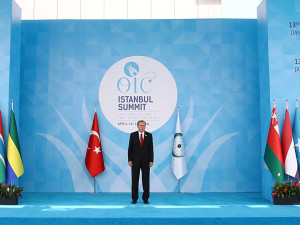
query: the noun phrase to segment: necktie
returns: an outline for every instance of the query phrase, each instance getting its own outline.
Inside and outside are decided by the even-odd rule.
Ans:
[[[143,136],[141,132],[140,137],[140,142],[142,148],[143,142]]]

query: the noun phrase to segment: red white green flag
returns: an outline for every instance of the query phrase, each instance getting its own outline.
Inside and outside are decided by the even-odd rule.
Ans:
[[[285,170],[285,173],[288,175],[296,178],[299,179],[299,175],[298,166],[295,149],[291,125],[288,108],[286,108],[285,118],[283,126],[282,135],[282,146]]]
[[[277,183],[283,183],[285,179],[285,174],[283,156],[281,145],[277,116],[275,104],[274,104],[273,108],[268,137],[266,147],[265,149],[264,160],[271,173],[275,179]]]
[[[3,183],[6,179],[6,167],[4,151],[4,144],[3,129],[2,124],[1,109],[0,111],[0,183]]]

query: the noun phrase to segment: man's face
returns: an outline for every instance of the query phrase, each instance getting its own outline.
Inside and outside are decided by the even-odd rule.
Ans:
[[[146,124],[143,122],[139,122],[137,126],[138,127],[138,131],[142,133],[143,132],[145,131]]]

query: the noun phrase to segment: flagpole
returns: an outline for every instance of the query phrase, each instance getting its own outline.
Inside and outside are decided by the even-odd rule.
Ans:
[[[296,98],[296,108],[298,108],[298,100]],[[300,184],[300,181],[298,181],[298,184]]]
[[[96,189],[96,177],[94,177],[94,193],[92,194],[97,194]],[[97,113],[97,105],[98,101],[96,99],[95,104],[95,113]]]
[[[178,193],[181,193],[180,186],[180,177],[178,180]],[[178,114],[179,112],[179,105],[178,107]]]
[[[286,99],[286,110],[288,110],[288,99]],[[288,174],[288,182],[290,182],[290,176]]]
[[[288,99],[286,99],[286,110],[288,110]],[[288,174],[287,177],[288,182],[290,182],[290,176]]]
[[[286,99],[286,110],[288,110],[288,99]],[[288,174],[288,182],[290,182],[290,176]]]
[[[12,101],[11,109],[13,112],[13,99]],[[10,182],[10,185],[12,185],[12,182]]]

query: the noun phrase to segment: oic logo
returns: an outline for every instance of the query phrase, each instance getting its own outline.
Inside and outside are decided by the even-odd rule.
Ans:
[[[128,62],[124,67],[124,71],[126,75],[130,77],[134,77],[137,76],[138,72],[139,74],[139,66],[134,62]]]
[[[182,157],[184,156],[184,152],[183,147],[182,137],[176,137],[174,142],[175,142],[174,144],[173,151],[172,153],[174,157]]]

